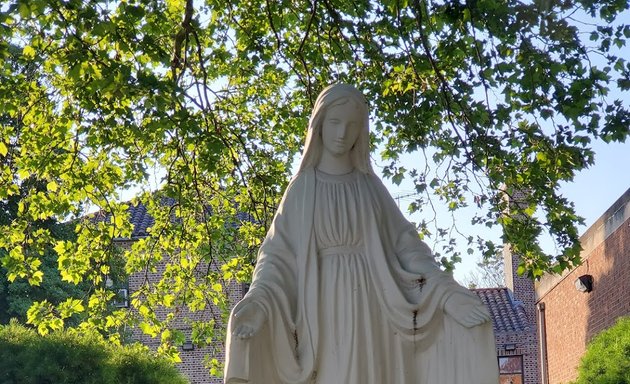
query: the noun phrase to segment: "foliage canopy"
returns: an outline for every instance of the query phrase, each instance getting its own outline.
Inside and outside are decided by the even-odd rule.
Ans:
[[[34,302],[46,300],[55,305],[65,301],[71,297],[78,298],[87,297],[92,285],[86,281],[79,284],[75,284],[63,281],[58,269],[58,256],[51,246],[47,246],[40,258],[41,264],[39,268],[46,277],[39,285],[32,285],[25,279],[19,279],[10,283],[6,278],[7,270],[0,265],[0,324],[7,324],[12,317],[24,324],[27,320],[27,312]],[[0,225],[9,225],[17,216],[18,207],[21,201],[31,194],[46,190],[46,184],[31,177],[20,184],[19,193],[10,196],[5,200],[0,201]],[[60,240],[74,241],[74,224],[61,224],[51,217],[31,223],[34,229],[42,228],[47,230],[55,241]],[[69,319],[71,324],[75,324],[81,321],[81,316],[76,314]],[[0,249],[0,257],[5,256],[6,252]]]
[[[229,282],[249,280],[256,248],[265,234],[300,147],[311,106],[319,90],[333,81],[355,83],[372,103],[374,139],[386,164],[382,172],[396,182],[411,179],[419,196],[410,209],[423,209],[431,195],[443,200],[453,212],[468,204],[478,207],[475,225],[501,225],[505,240],[524,257],[521,271],[536,278],[546,271],[559,272],[580,262],[577,224],[581,222],[571,203],[558,193],[558,185],[592,163],[591,140],[624,141],[629,134],[630,112],[622,97],[630,87],[630,64],[619,52],[630,35],[630,27],[618,21],[629,10],[626,0],[505,1],[487,0],[453,1],[427,0],[252,0],[247,2],[174,0],[9,0],[0,7],[0,201],[18,194],[23,181],[36,178],[46,187],[19,200],[16,217],[0,227],[0,255],[9,280],[24,279],[37,286],[46,278],[40,265],[45,250],[54,246],[62,279],[71,283],[89,282],[94,285],[87,299],[70,298],[56,306],[45,300],[34,304],[28,318],[43,331],[62,328],[64,320],[78,313],[86,316],[82,328],[115,335],[124,323],[138,324],[145,333],[161,337],[164,352],[174,354],[183,336],[170,328],[175,313],[200,311],[212,305],[226,312]],[[133,188],[140,191],[132,203],[143,202],[156,222],[123,256],[124,274],[152,274],[165,263],[160,283],[146,283],[132,295],[133,311],[113,310],[105,303],[113,297],[105,282],[122,258],[115,242],[133,233],[121,191]],[[224,317],[218,315],[190,323],[195,343],[205,344],[217,337]],[[49,230],[33,223],[50,218],[75,224],[76,241],[54,239]],[[562,253],[547,256],[536,243],[543,232],[552,234]],[[527,197],[507,213],[504,195],[527,190]],[[468,234],[466,242],[493,256],[496,246]],[[443,253],[445,265],[460,258],[450,238]],[[105,220],[78,220],[94,208],[104,212]],[[425,221],[418,226],[421,235],[448,236],[446,228],[431,234]],[[416,164],[400,164],[400,155],[416,151]],[[158,306],[170,312],[166,319],[156,316]]]

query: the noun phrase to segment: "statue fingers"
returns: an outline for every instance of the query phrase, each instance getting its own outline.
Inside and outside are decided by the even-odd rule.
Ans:
[[[255,333],[251,326],[244,325],[240,325],[234,330],[233,334],[237,337],[241,339],[246,339],[252,337]]]
[[[240,337],[241,333],[242,335],[243,330],[243,326],[242,325],[238,325],[240,326],[235,327],[233,331],[232,330],[232,335],[239,337]]]
[[[475,320],[468,317],[467,317],[458,322],[462,325],[467,328],[471,328],[479,324]]]
[[[489,321],[491,320],[491,316],[489,312],[484,308],[477,308],[475,312],[476,315],[484,322]]]

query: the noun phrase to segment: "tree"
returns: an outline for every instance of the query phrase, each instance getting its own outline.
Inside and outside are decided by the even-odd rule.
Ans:
[[[7,269],[0,267],[0,324],[7,324],[13,317],[23,323],[27,323],[27,312],[34,302],[44,301],[57,305],[71,298],[83,298],[88,296],[91,286],[87,281],[77,285],[62,280],[58,268],[57,256],[52,247],[47,247],[39,259],[41,263],[40,269],[45,277],[39,286],[31,285],[26,279],[17,279],[10,283],[7,278]],[[0,201],[0,224],[7,226],[16,218],[20,201],[32,193],[38,193],[45,189],[45,185],[30,178],[20,184],[20,193],[9,197],[6,201]],[[34,221],[31,225],[35,228],[45,228],[54,240],[66,240],[70,241],[74,239],[74,231],[71,225],[57,223],[52,217],[47,219]],[[0,257],[6,257],[6,251],[0,248]],[[77,324],[80,320],[76,315],[72,322]]]
[[[579,374],[578,379],[572,384],[625,384],[630,383],[630,318],[626,317],[618,320],[616,324],[597,335],[588,345],[586,353],[581,360],[578,370]]]
[[[373,107],[374,143],[383,147],[384,174],[396,182],[410,178],[421,197],[410,206],[414,210],[424,209],[430,195],[444,201],[453,212],[468,204],[479,207],[475,225],[501,225],[505,241],[523,257],[520,271],[536,278],[546,271],[558,272],[580,263],[577,224],[582,222],[571,203],[558,193],[558,184],[594,162],[591,140],[625,141],[630,114],[619,93],[630,89],[630,66],[619,52],[630,35],[630,27],[619,22],[629,4],[618,0],[517,1],[343,0],[253,0],[248,2],[175,0],[83,1],[11,0],[0,7],[0,155],[4,160],[0,175],[0,200],[17,194],[23,181],[33,176],[46,182],[46,190],[26,196],[15,218],[0,229],[0,248],[7,252],[1,261],[10,281],[21,277],[36,285],[42,282],[40,255],[47,246],[54,245],[62,278],[71,283],[89,281],[97,286],[81,306],[72,301],[64,306],[64,315],[85,314],[84,328],[114,335],[121,322],[130,321],[125,311],[109,312],[103,303],[113,297],[104,284],[118,255],[113,240],[131,235],[131,227],[119,192],[133,187],[140,191],[136,200],[146,205],[156,221],[149,233],[124,254],[125,273],[149,273],[165,262],[167,272],[159,284],[145,286],[131,297],[137,322],[146,333],[163,336],[164,352],[173,353],[182,336],[169,329],[169,320],[156,317],[155,308],[199,310],[211,305],[227,310],[226,283],[250,278],[256,248],[268,227],[300,147],[310,108],[319,90],[333,81],[352,82],[364,90]],[[50,217],[75,224],[76,241],[54,240],[46,228],[35,229],[30,223]],[[36,304],[31,310],[32,319],[43,331],[61,323],[55,306]],[[220,335],[222,315],[194,325],[196,342],[205,343]],[[536,242],[545,230],[554,237],[562,254],[545,255]],[[525,203],[505,214],[505,194],[529,190]],[[452,239],[448,239],[443,261],[447,266],[459,260]],[[93,209],[107,212],[108,221],[78,220]],[[400,154],[417,151],[421,166],[400,163]],[[421,236],[450,236],[444,227],[431,234],[425,222],[420,224]],[[483,254],[492,255],[495,245],[478,242]],[[164,175],[156,189],[150,182],[152,173]],[[473,234],[464,234],[470,247],[477,243]],[[173,199],[174,204],[160,204],[163,198]]]
[[[27,311],[35,301],[47,301],[55,306],[69,299],[86,297],[91,287],[89,283],[74,284],[62,281],[58,268],[57,256],[51,245],[44,245],[41,250],[43,252],[32,259],[34,263],[41,263],[39,267],[41,273],[47,277],[40,285],[30,284],[36,280],[17,279],[10,283],[7,278],[8,271],[0,265],[0,324],[6,324],[12,318],[18,319],[22,322],[27,322]],[[30,200],[33,195],[47,194],[47,181],[38,179],[35,174],[21,181],[16,193],[9,194],[6,199],[0,200],[0,225],[6,227],[11,225],[18,216],[18,211],[23,210],[25,201]],[[44,215],[29,222],[29,231],[50,234],[52,241],[75,239],[74,226],[70,224],[61,224],[53,217]],[[29,81],[35,81],[37,74],[35,68],[32,63],[21,64],[14,58],[7,61],[12,70],[21,70]],[[4,156],[0,158],[3,170],[7,170],[15,176],[17,169],[12,157]],[[4,114],[0,119],[2,125],[12,126],[18,131],[21,125],[18,120]],[[7,249],[0,249],[0,259],[8,260]],[[14,44],[8,47],[15,54],[19,50]],[[75,324],[79,319],[75,315],[72,320]],[[11,236],[21,236],[21,234],[15,234]]]
[[[462,283],[465,286],[472,289],[475,288],[485,288],[504,287],[505,285],[504,261],[501,253],[496,252],[492,257],[482,258],[476,265],[476,269],[470,272]]]

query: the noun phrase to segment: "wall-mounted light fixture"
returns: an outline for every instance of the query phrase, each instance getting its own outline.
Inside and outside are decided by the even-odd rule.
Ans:
[[[509,344],[505,344],[503,345],[503,349],[506,351],[514,351],[516,348],[516,344],[510,343]]]
[[[585,275],[580,276],[575,280],[574,285],[575,283],[575,288],[579,291],[585,293],[591,292],[593,288],[593,276],[587,274]]]

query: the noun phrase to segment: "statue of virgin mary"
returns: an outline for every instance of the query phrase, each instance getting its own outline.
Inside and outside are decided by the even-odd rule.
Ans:
[[[250,290],[232,311],[229,322],[224,376],[225,383],[294,384],[498,384],[498,370],[490,315],[478,297],[455,282],[451,276],[439,268],[428,246],[420,240],[416,230],[404,217],[371,167],[369,153],[368,105],[364,97],[353,85],[337,84],[325,88],[317,99],[310,119],[303,157],[298,171],[286,190],[269,231],[260,249]]]

